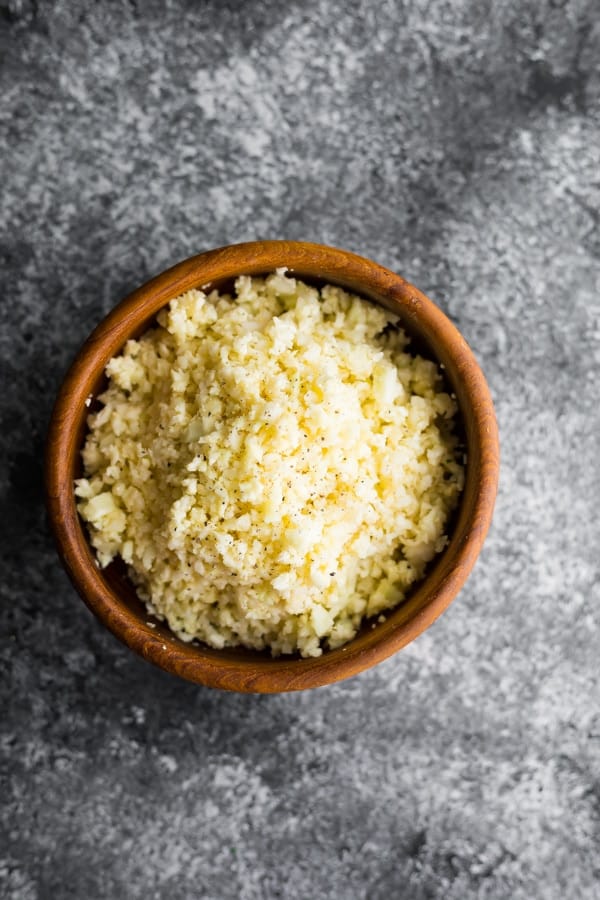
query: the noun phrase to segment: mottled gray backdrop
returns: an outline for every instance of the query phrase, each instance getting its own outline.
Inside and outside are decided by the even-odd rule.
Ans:
[[[130,898],[442,900],[600,897],[600,479],[600,7],[597,0],[349,0],[106,2],[3,0],[0,4],[1,445],[1,768],[0,895],[15,900]],[[182,258],[215,245],[268,236],[315,240],[355,250],[399,271],[433,296],[461,328],[483,365],[496,400],[504,458],[493,531],[468,586],[439,622],[397,657],[340,686],[275,697],[226,695],[180,682],[134,657],[93,621],[59,567],[46,527],[41,495],[41,453],[53,395],[77,346],[103,314],[130,289]]]

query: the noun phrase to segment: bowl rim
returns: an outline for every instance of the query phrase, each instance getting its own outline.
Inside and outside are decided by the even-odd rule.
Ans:
[[[186,259],[146,282],[114,307],[84,342],[63,379],[52,413],[46,442],[45,485],[47,512],[60,559],[81,598],[100,621],[127,646],[162,669],[196,683],[241,692],[275,693],[316,687],[346,679],[386,659],[414,639],[434,622],[459,592],[474,565],[490,525],[497,491],[499,467],[499,437],[491,394],[475,356],[458,330],[434,303],[406,279],[371,260],[339,248],[307,242],[278,240],[244,242],[210,250]],[[144,626],[104,580],[77,511],[73,484],[74,460],[79,454],[92,385],[99,380],[109,359],[121,350],[127,338],[153,318],[161,307],[190,287],[199,288],[243,274],[265,274],[282,266],[301,277],[319,277],[400,311],[405,323],[416,320],[440,341],[458,373],[470,416],[471,442],[479,451],[480,463],[461,539],[445,569],[437,564],[405,602],[389,614],[382,626],[342,647],[312,658],[268,657],[253,651],[223,652],[195,644],[187,644],[147,621]]]

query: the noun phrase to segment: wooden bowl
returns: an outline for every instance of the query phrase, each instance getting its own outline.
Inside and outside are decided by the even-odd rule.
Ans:
[[[423,294],[397,274],[349,252],[315,244],[283,241],[260,241],[216,249],[185,260],[133,292],[101,322],[84,344],[63,381],[53,412],[47,442],[46,465],[47,506],[60,557],[76,589],[93,613],[126,645],[165,670],[203,685],[245,692],[280,692],[316,687],[352,676],[389,657],[430,626],[458,593],[477,559],[490,523],[497,487],[499,463],[498,433],[492,401],[484,376],[464,339],[443,313]],[[450,388],[456,393],[463,423],[468,457],[465,486],[451,530],[449,544],[407,599],[380,624],[367,622],[351,643],[316,658],[280,657],[245,649],[217,650],[180,641],[165,625],[148,614],[118,562],[100,571],[76,506],[73,481],[81,474],[80,451],[84,437],[90,400],[103,388],[105,366],[130,338],[139,336],[151,323],[160,308],[191,287],[224,287],[238,274],[266,274],[284,265],[300,278],[337,284],[383,305],[397,313],[419,349],[443,364]]]

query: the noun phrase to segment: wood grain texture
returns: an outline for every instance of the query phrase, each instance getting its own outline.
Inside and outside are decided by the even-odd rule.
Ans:
[[[492,400],[484,377],[464,338],[436,305],[405,279],[373,262],[342,250],[304,242],[260,241],[219,248],[184,261],[156,277],[127,297],[104,319],[85,342],[64,379],[52,415],[46,446],[46,502],[60,557],[76,589],[90,609],[125,644],[151,662],[190,681],[228,690],[265,693],[306,689],[348,678],[392,655],[433,623],[458,593],[472,569],[488,531],[496,495],[499,466],[498,432]],[[311,659],[281,657],[273,660],[268,654],[244,649],[220,651],[180,641],[166,626],[149,616],[117,564],[100,571],[77,513],[73,485],[80,468],[80,453],[88,410],[86,400],[98,392],[108,360],[119,352],[128,338],[139,335],[151,323],[159,309],[180,293],[193,287],[220,287],[239,274],[257,275],[270,272],[283,265],[298,276],[337,284],[382,304],[399,315],[408,332],[444,365],[448,382],[456,393],[465,429],[468,458],[465,487],[448,546],[409,598],[382,623],[365,627],[348,645]]]

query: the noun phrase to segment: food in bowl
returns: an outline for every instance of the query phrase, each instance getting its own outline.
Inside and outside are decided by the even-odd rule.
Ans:
[[[126,346],[106,367],[108,386],[98,399],[102,407],[90,415],[83,452],[84,476],[75,482],[79,508],[101,567],[121,556],[142,601],[183,640],[198,639],[213,647],[242,646],[310,657],[351,640],[366,617],[379,615],[399,604],[447,541],[446,526],[463,488],[462,448],[456,431],[457,409],[436,363],[408,352],[409,341],[394,314],[336,286],[313,287],[279,269],[267,277],[238,277],[233,296],[190,289],[159,312],[156,326]]]

